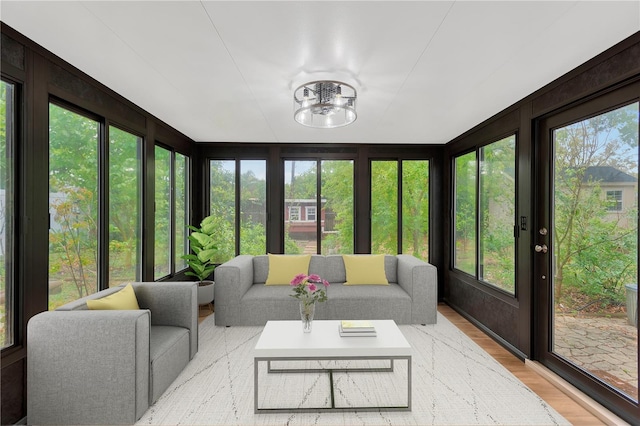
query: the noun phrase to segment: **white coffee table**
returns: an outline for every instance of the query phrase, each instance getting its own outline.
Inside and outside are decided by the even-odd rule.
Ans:
[[[301,321],[268,321],[254,349],[254,413],[275,412],[344,410],[359,411],[411,411],[411,347],[393,320],[372,320],[377,332],[377,337],[341,337],[338,330],[340,321],[316,320],[311,333],[303,333]],[[407,368],[407,401],[406,405],[352,407],[336,407],[334,397],[333,372],[394,372],[394,360],[406,360]],[[292,407],[288,408],[259,408],[259,362],[267,362],[267,370],[269,374],[275,373],[306,372],[312,373],[325,372],[329,375],[331,398],[331,407],[307,408]],[[390,366],[381,368],[324,368],[302,369],[275,369],[270,366],[273,361],[308,361],[310,360],[328,360],[335,361],[358,360],[389,360]]]

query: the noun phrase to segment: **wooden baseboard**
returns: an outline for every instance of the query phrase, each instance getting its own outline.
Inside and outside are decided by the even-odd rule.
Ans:
[[[627,425],[629,424],[617,416],[562,378],[538,362],[527,359],[525,359],[525,366],[531,369],[544,378],[565,394],[602,421],[608,425],[616,426],[621,425]]]

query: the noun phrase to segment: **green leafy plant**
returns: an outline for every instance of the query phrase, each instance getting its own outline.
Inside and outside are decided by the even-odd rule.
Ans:
[[[202,220],[199,228],[190,225],[188,228],[192,231],[188,238],[190,242],[190,247],[193,253],[181,256],[186,261],[191,270],[184,275],[197,277],[201,283],[215,270],[214,258],[218,250],[215,244],[214,235],[216,228],[213,216],[208,216]]]

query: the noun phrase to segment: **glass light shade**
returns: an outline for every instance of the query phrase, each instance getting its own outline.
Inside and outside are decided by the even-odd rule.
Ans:
[[[315,81],[299,86],[294,92],[294,119],[299,123],[308,127],[321,128],[333,128],[345,126],[353,122],[357,117],[355,106],[357,97],[356,90],[350,85],[337,81]]]

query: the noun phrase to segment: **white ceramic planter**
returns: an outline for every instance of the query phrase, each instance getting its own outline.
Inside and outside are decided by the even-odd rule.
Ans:
[[[214,287],[215,283],[212,281],[204,281],[198,285],[198,305],[205,305],[209,304],[213,301],[214,297]]]

